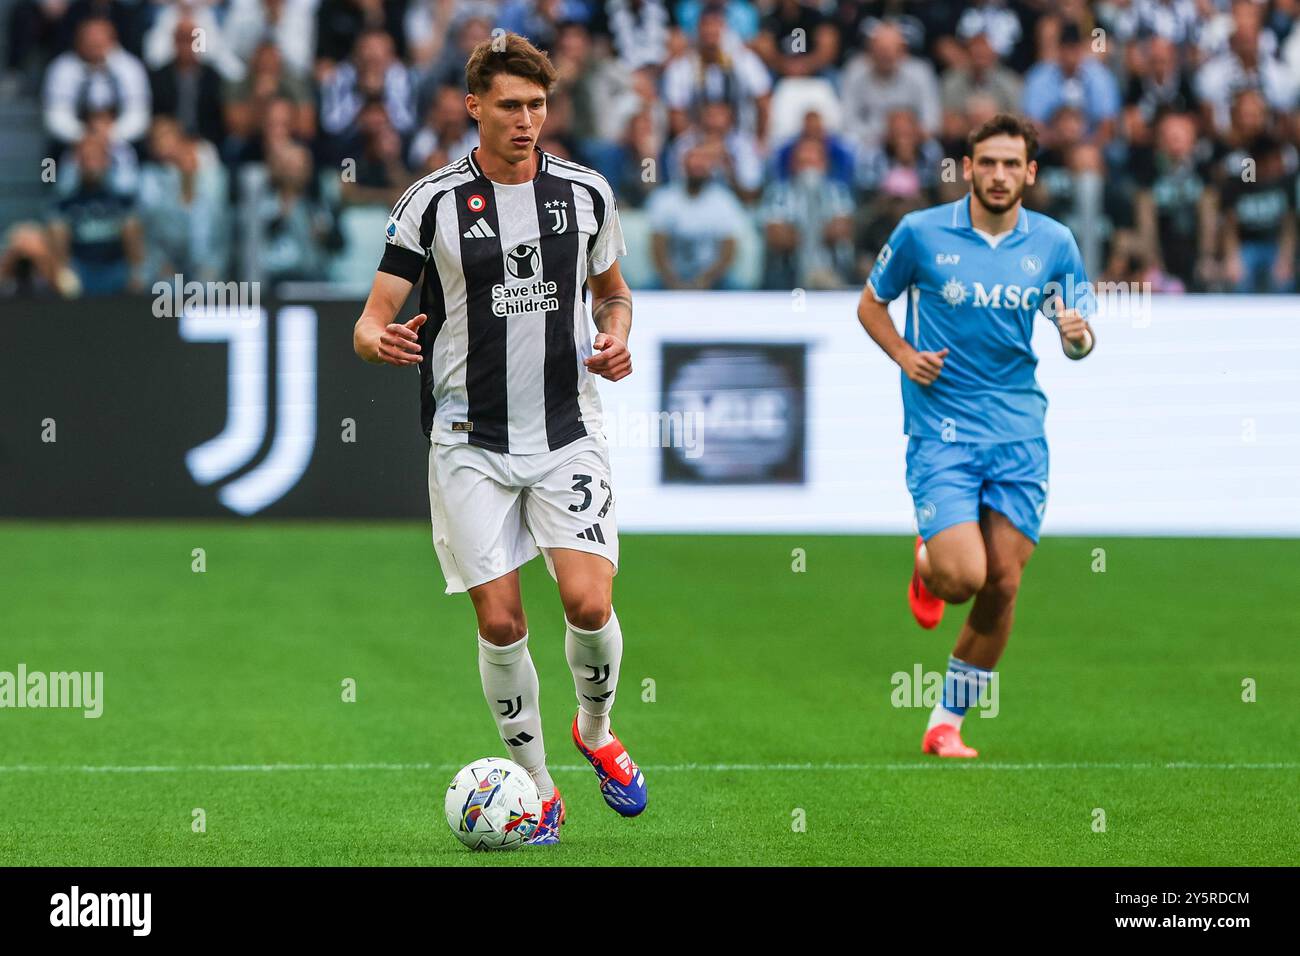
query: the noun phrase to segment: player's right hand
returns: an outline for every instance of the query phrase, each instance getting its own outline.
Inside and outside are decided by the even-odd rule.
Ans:
[[[945,358],[950,350],[946,347],[937,352],[912,350],[905,358],[902,364],[903,371],[911,381],[923,386],[929,386],[937,379],[943,366]]]
[[[421,313],[405,323],[392,323],[385,327],[379,338],[377,346],[377,358],[382,362],[400,367],[420,364],[422,357],[421,348],[418,337],[418,330],[427,320],[427,314]]]

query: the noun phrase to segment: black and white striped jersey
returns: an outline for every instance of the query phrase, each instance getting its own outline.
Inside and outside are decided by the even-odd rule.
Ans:
[[[379,270],[421,283],[420,307],[429,317],[420,331],[422,425],[432,443],[465,442],[499,452],[529,454],[554,450],[601,429],[601,409],[594,381],[582,361],[592,354],[590,315],[583,296],[586,278],[607,271],[625,250],[615,197],[607,179],[593,170],[537,149],[537,175],[529,182],[511,185],[488,180],[471,153],[413,184],[397,203],[386,226],[386,246]]]

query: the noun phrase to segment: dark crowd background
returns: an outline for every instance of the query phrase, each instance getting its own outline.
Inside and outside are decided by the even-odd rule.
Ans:
[[[411,0],[194,0],[0,0],[4,75],[0,83],[0,295],[75,296],[148,289],[159,279],[324,283],[350,294],[364,293],[373,275],[390,206],[413,180],[458,158],[478,143],[463,103],[466,52],[498,28],[521,33],[550,54],[559,74],[540,145],[603,172],[618,192],[629,253],[623,268],[634,288],[859,288],[880,246],[903,213],[962,195],[961,158],[966,133],[1000,110],[1027,113],[1041,131],[1038,179],[1026,202],[1074,229],[1093,278],[1150,283],[1155,291],[1289,292],[1295,289],[1300,0],[988,0],[981,2],[882,0]]]

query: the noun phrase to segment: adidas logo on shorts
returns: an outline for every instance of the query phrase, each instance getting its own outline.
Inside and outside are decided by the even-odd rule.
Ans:
[[[589,541],[605,544],[606,542],[599,524],[594,524],[575,536],[585,539]]]

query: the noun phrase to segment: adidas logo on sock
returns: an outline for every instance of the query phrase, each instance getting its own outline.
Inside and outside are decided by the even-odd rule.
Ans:
[[[526,732],[520,732],[515,738],[506,738],[504,742],[513,747],[519,747],[535,738]]]
[[[590,541],[605,544],[606,542],[599,524],[596,524],[575,535]]]
[[[480,218],[470,229],[463,233],[463,237],[468,238],[490,238],[496,235],[484,218]]]

